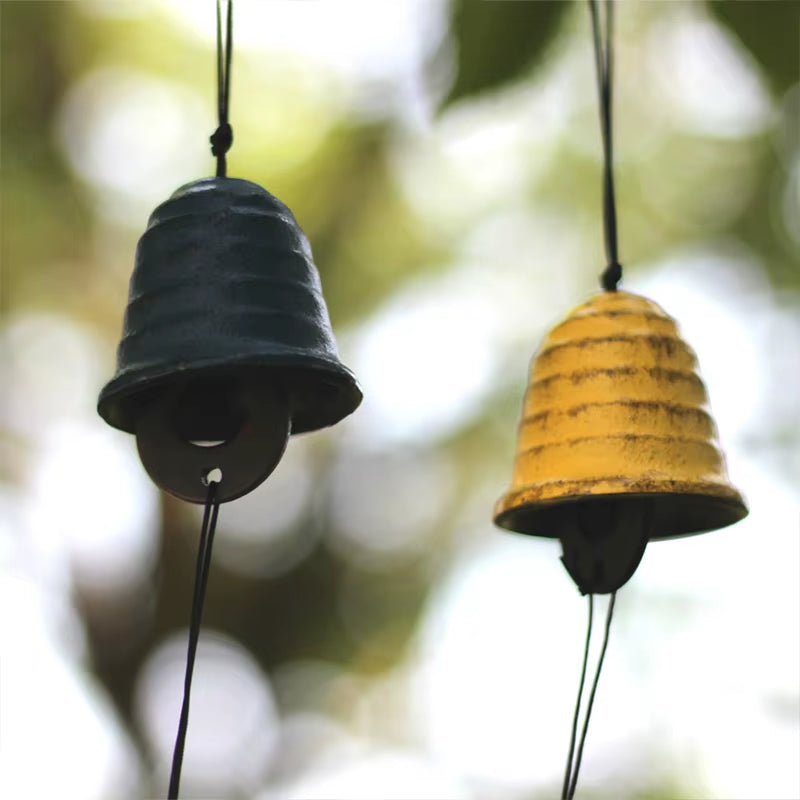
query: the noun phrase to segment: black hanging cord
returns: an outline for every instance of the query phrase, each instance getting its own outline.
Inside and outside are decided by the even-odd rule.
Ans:
[[[580,681],[573,718],[571,732],[569,750],[562,788],[561,800],[567,800],[571,776],[580,708],[585,681],[593,622],[593,594],[589,593],[588,598],[589,608],[586,639]]]
[[[217,0],[216,6],[217,16],[217,72],[218,94],[218,127],[210,138],[212,154],[217,158],[216,177],[225,177],[227,172],[226,155],[233,143],[233,132],[228,120],[231,60],[232,50],[232,12],[233,0],[227,0],[226,29],[224,50],[223,54],[221,0]]]
[[[565,775],[565,783],[562,789],[562,800],[573,800],[576,789],[590,718],[609,639],[610,630],[616,597],[616,591],[611,594],[606,617],[604,637],[598,662],[589,697],[583,726],[574,766],[571,762],[574,750],[574,740],[581,696],[583,688],[589,647],[589,639],[592,622],[592,594],[589,595],[590,603],[590,610],[587,635],[587,644],[584,655],[584,662],[574,720],[567,767],[567,775],[571,771],[568,783]]]
[[[607,265],[601,277],[601,285],[605,291],[615,291],[622,276],[622,267],[618,260],[616,214],[613,167],[612,108],[613,28],[613,0],[605,0],[605,43],[601,42],[600,26],[597,0],[588,0],[592,24],[599,97],[601,130],[604,156],[603,187],[603,208],[605,243]]]
[[[217,482],[209,481],[198,548],[190,622],[183,698],[171,769],[168,793],[168,800],[177,800],[187,731],[192,680],[210,566],[211,555],[219,508],[219,504],[216,500]]]

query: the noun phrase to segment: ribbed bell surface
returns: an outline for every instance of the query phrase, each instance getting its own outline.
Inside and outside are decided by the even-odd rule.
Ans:
[[[293,434],[332,425],[356,409],[363,397],[353,375],[339,360],[318,275],[307,239],[288,208],[260,186],[248,181],[229,178],[206,178],[183,186],[153,212],[138,245],[115,376],[101,392],[97,411],[111,425],[133,433],[139,407],[155,386],[172,381],[177,374],[251,368],[284,385],[289,394]]]
[[[219,501],[238,497],[262,481],[280,460],[287,436],[332,425],[356,409],[363,398],[354,376],[339,360],[318,275],[307,239],[288,208],[263,188],[244,179],[206,178],[183,186],[153,212],[138,245],[114,378],[101,390],[97,411],[110,425],[137,435],[140,455],[153,480],[168,491],[193,502],[202,502],[206,490],[200,481],[211,469],[222,469]]]
[[[564,321],[550,331],[532,362],[519,430],[511,487],[495,506],[495,523],[504,528],[526,534],[563,539],[566,553],[569,538],[579,531],[594,542],[618,529],[637,527],[635,551],[642,550],[647,539],[672,537],[720,528],[742,519],[748,512],[740,495],[730,483],[694,352],[680,337],[675,322],[656,304],[635,294],[620,291],[601,293],[573,310]],[[631,575],[642,555],[629,554]]]

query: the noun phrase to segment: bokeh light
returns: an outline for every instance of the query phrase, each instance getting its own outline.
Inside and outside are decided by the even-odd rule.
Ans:
[[[201,98],[182,84],[132,70],[109,66],[92,72],[71,89],[63,104],[59,125],[61,143],[74,170],[99,190],[98,212],[115,221],[140,224],[139,214],[166,199],[191,174],[202,173],[207,159],[205,143],[192,133],[204,125],[207,116]]]
[[[427,540],[427,533],[435,527],[452,499],[453,477],[450,464],[435,453],[413,450],[400,455],[357,453],[343,457],[335,464],[331,478],[332,486],[331,516],[333,528],[327,543],[336,553],[366,569],[386,569],[399,562],[421,556],[433,543]]]
[[[295,208],[313,246],[342,355],[365,389],[364,405],[336,429],[293,438],[281,464],[260,489],[221,509],[195,681],[182,796],[224,798],[549,798],[559,792],[587,611],[558,561],[558,544],[493,530],[491,505],[507,484],[528,363],[545,331],[594,290],[603,264],[599,133],[595,77],[584,6],[569,6],[548,48],[510,79],[439,108],[467,40],[458,0],[279,2],[236,0],[230,173],[260,182]],[[214,170],[207,139],[215,126],[214,5],[183,0],[2,4],[3,51],[3,283],[0,421],[0,794],[7,797],[126,798],[163,796],[177,725],[200,510],[157,493],[138,462],[133,437],[108,429],[94,413],[97,391],[111,375],[135,241],[152,210],[180,185]],[[620,598],[580,782],[595,798],[799,797],[800,706],[799,371],[798,83],[787,87],[770,59],[717,14],[728,5],[699,3],[620,4],[615,69],[615,127],[620,232],[626,289],[646,294],[673,316],[699,359],[733,482],[749,500],[751,516],[730,530],[652,545]],[[510,43],[485,36],[479,56],[497,66]],[[783,4],[765,4],[752,28],[768,30]]]
[[[141,783],[136,751],[104,693],[84,668],[80,672],[74,668],[74,655],[60,647],[52,629],[53,612],[32,581],[4,575],[0,585],[0,620],[3,633],[0,690],[2,709],[0,716],[0,790],[4,796],[24,798],[63,796],[99,800],[112,796],[125,800],[140,797]]]
[[[186,742],[182,780],[185,796],[229,796],[234,793],[251,793],[263,778],[273,759],[279,736],[279,723],[269,682],[257,663],[245,649],[229,638],[206,629],[200,637],[192,687],[191,730]],[[136,696],[137,715],[160,781],[164,781],[171,760],[182,695],[188,632],[184,630],[163,643],[152,654],[143,667],[137,683]]]

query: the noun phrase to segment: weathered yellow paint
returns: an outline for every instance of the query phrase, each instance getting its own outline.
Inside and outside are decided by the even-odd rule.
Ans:
[[[646,497],[655,501],[650,538],[682,535],[727,526],[748,514],[742,498],[730,483],[694,352],[680,337],[676,324],[658,305],[642,297],[622,291],[598,294],[572,311],[565,320],[550,331],[533,360],[523,406],[511,487],[494,508],[497,525],[528,534],[560,537],[564,523],[557,509],[592,498]]]

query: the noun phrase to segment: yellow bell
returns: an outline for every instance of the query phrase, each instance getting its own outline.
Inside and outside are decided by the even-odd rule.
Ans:
[[[496,505],[494,519],[498,526],[521,533],[561,539],[564,564],[582,592],[602,593],[616,590],[631,577],[642,557],[647,541],[713,530],[735,523],[749,513],[740,495],[730,483],[694,352],[679,336],[675,321],[653,302],[625,291],[600,293],[576,308],[548,334],[532,363],[519,429],[511,487]]]

